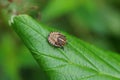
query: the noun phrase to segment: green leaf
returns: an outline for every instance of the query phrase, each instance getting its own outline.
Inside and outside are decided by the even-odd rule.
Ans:
[[[13,28],[21,38],[24,43],[28,48],[31,52],[34,57],[37,61],[38,63],[41,67],[47,74],[49,76],[50,80],[120,80],[120,57],[118,54],[106,51],[100,49],[81,40],[67,34],[68,33],[60,32],[63,34],[67,37],[67,43],[64,47],[64,50],[60,48],[56,48],[52,46],[48,43],[47,38],[50,32],[54,30],[50,29],[47,29],[49,28],[45,26],[40,24],[34,20],[30,17],[26,15],[21,15],[14,17],[12,23]]]

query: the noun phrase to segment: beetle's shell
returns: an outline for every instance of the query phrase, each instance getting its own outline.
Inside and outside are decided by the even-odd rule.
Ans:
[[[49,43],[53,45],[54,46],[59,47],[63,47],[66,43],[66,37],[62,34],[58,32],[51,32],[48,37],[48,39]]]

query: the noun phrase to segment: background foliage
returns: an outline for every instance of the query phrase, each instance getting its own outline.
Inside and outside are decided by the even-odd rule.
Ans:
[[[30,15],[38,21],[48,25],[49,26],[65,31],[83,40],[108,50],[120,53],[120,25],[120,1],[118,0],[102,0],[98,1],[94,0],[71,0],[67,1],[63,0],[0,0],[0,51],[0,80],[26,80],[41,79],[41,77],[44,79],[44,76],[40,76],[38,75],[40,74],[42,75],[37,64],[27,49],[22,43],[18,37],[11,29],[8,25],[8,21],[11,15],[20,14],[25,13]]]

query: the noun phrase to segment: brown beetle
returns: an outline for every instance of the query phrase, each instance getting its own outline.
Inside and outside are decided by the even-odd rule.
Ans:
[[[66,37],[62,34],[58,32],[51,32],[48,37],[48,39],[49,43],[56,47],[62,47],[63,49],[63,47],[66,43]]]

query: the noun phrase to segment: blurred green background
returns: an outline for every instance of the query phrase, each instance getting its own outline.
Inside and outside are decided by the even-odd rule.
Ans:
[[[23,14],[27,14],[31,16],[39,22],[44,24],[50,27],[56,28],[63,31],[68,32],[68,33],[77,37],[85,41],[95,45],[106,50],[113,51],[119,53],[120,53],[120,0],[0,0],[0,80],[46,80],[46,77],[43,75],[42,71],[28,50],[17,35],[12,29],[9,25],[9,20],[11,16],[16,15]]]

